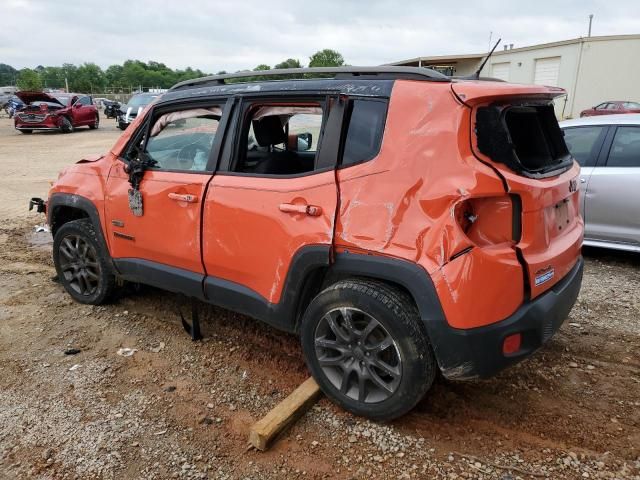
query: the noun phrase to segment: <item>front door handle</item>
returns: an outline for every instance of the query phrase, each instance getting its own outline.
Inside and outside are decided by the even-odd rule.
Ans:
[[[180,201],[189,203],[193,203],[197,202],[198,198],[197,196],[189,194],[181,194],[173,192],[172,192],[168,194],[169,198],[176,201]]]
[[[311,216],[320,216],[322,212],[322,208],[318,206],[308,205],[298,205],[286,203],[281,203],[279,208],[282,212],[291,213],[298,213],[305,214]]]
[[[585,178],[581,178],[580,181],[582,183],[586,183],[586,179]]]

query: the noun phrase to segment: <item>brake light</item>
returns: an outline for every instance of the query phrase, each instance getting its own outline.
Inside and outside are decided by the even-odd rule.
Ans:
[[[469,199],[459,203],[456,207],[455,212],[456,221],[469,239],[477,246],[481,247],[514,241],[514,210],[511,197],[506,195],[498,197],[486,197]]]
[[[513,354],[519,351],[521,346],[521,334],[517,333],[506,337],[503,342],[503,346],[502,350],[505,355]]]

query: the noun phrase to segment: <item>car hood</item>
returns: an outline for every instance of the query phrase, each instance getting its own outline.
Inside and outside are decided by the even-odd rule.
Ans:
[[[44,92],[25,91],[21,91],[14,94],[24,102],[24,103],[29,104],[34,101],[38,101],[53,102],[65,107],[58,99]]]

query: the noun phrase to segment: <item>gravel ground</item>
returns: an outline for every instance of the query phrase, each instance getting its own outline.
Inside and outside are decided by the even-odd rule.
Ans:
[[[29,195],[46,195],[47,183],[61,167],[79,158],[79,151],[91,153],[109,148],[119,133],[105,118],[98,132],[79,131],[70,135],[35,134],[28,137],[13,131],[6,119],[0,119],[0,396],[0,478],[78,479],[251,478],[362,478],[525,479],[640,478],[640,256],[587,249],[584,286],[577,304],[556,337],[532,358],[488,381],[448,382],[441,379],[412,413],[390,424],[377,424],[349,415],[324,399],[280,438],[270,451],[262,453],[247,449],[248,428],[308,376],[297,339],[231,312],[203,305],[205,341],[192,343],[180,327],[178,309],[189,310],[182,298],[155,289],[126,287],[111,306],[93,307],[75,304],[52,279],[53,273],[48,235],[32,233],[43,217],[24,213]],[[136,349],[130,357],[117,354],[120,348]]]

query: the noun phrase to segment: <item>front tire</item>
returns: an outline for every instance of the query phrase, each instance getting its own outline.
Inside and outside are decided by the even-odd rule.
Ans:
[[[301,342],[307,365],[322,391],[333,401],[354,414],[378,421],[387,421],[404,415],[418,403],[433,383],[437,370],[437,365],[414,302],[405,292],[381,282],[363,279],[351,279],[338,282],[324,290],[311,302],[304,315],[301,326]]]
[[[60,125],[60,130],[64,133],[72,133],[74,129],[72,122],[66,117],[62,117]]]
[[[86,219],[81,219],[66,223],[59,228],[54,236],[53,253],[53,259],[58,277],[65,289],[76,301],[86,304],[99,305],[105,303],[111,296],[115,287],[115,280],[108,255],[99,238],[90,220]]]

